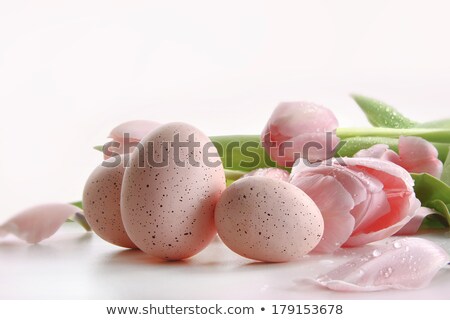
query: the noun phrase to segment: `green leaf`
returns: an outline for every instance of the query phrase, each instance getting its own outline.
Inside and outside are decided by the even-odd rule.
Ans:
[[[431,175],[425,173],[423,174],[411,174],[415,182],[414,189],[417,197],[421,202],[423,206],[433,209],[443,218],[442,220],[446,227],[450,226],[450,188],[447,184]]]
[[[426,216],[422,222],[421,227],[420,225],[420,230],[435,229],[447,229],[445,220],[441,215],[437,214],[432,214],[427,216]]]
[[[446,224],[450,226],[450,214],[449,207],[450,209],[450,204],[446,204],[441,200],[433,200],[428,202],[427,203],[427,207],[431,208],[437,211],[438,214],[445,220]]]
[[[411,128],[417,125],[417,122],[413,121],[399,113],[396,109],[381,101],[359,95],[352,95],[352,97],[362,110],[365,114],[368,120],[372,125],[376,127],[395,128]]]
[[[418,197],[422,202],[426,202],[434,200],[441,200],[445,203],[450,203],[450,188],[447,184],[431,175],[424,173],[420,174],[411,174],[415,182],[415,192]]]
[[[70,204],[75,206],[81,209],[83,209],[82,202],[83,201],[74,201],[76,202],[71,202]]]
[[[443,166],[443,171],[441,176],[441,180],[448,185],[450,185],[450,147],[449,150],[447,157]]]
[[[248,172],[260,168],[275,167],[276,165],[269,157],[265,150],[262,146],[260,141],[260,137],[256,135],[237,135],[235,136],[216,136],[210,137],[211,140],[216,147],[221,158],[224,169],[229,170]]]

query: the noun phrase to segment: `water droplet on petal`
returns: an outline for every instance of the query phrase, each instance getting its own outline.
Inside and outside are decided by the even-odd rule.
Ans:
[[[372,253],[373,257],[378,257],[382,254],[381,253],[378,249],[374,249]]]
[[[392,275],[393,269],[390,267],[386,268],[385,268],[381,270],[380,271],[380,275],[385,276],[383,277],[388,278]]]
[[[393,244],[394,248],[398,249],[401,248],[401,244],[399,242],[395,241]]]

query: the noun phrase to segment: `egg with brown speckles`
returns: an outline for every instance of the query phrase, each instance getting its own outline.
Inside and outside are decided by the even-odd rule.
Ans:
[[[221,194],[226,187],[224,170],[216,149],[208,137],[193,126],[183,123],[170,123],[157,128],[141,140],[141,147],[134,150],[130,157],[129,167],[125,169],[121,200],[122,216],[125,228],[132,241],[142,250],[152,256],[167,260],[178,260],[188,258],[196,254],[208,245],[216,233],[214,222],[214,209]]]
[[[83,195],[83,208],[86,219],[94,232],[106,241],[119,246],[129,248],[136,248],[136,245],[131,241],[126,232],[121,217],[120,202],[122,182],[124,171],[123,162],[126,156],[118,156],[106,160],[93,171],[89,177],[85,185]]]
[[[265,177],[254,176],[240,179],[228,187],[223,193],[216,207],[215,214],[216,226],[220,237],[225,244],[236,253],[247,258],[268,262],[283,262],[299,260],[313,249],[319,242],[323,234],[324,222],[320,211],[311,198],[298,188],[286,182]]]

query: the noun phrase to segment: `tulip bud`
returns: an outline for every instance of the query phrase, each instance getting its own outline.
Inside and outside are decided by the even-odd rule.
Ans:
[[[103,150],[105,159],[116,156],[122,154],[126,154],[131,153],[136,146],[141,140],[141,139],[160,125],[159,123],[153,121],[143,120],[136,120],[132,121],[129,121],[121,124],[112,129],[112,130],[108,137],[112,139],[112,140],[104,145]]]
[[[399,139],[398,148],[399,152],[397,154],[386,145],[382,144],[377,144],[367,149],[361,150],[353,156],[358,157],[370,157],[390,161],[402,167],[411,173],[427,173],[440,179],[443,169],[443,164],[438,158],[438,152],[436,148],[433,144],[422,138],[413,136],[401,136]]]
[[[312,103],[304,102],[287,102],[279,104],[272,114],[262,133],[261,138],[264,147],[271,158],[274,161],[280,166],[291,167],[297,158],[301,157],[306,159],[310,162],[321,161],[332,157],[339,142],[339,138],[336,135],[336,130],[338,126],[338,121],[332,112],[326,108]]]

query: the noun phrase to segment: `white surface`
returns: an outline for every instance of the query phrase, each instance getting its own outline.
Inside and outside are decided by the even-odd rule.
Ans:
[[[328,255],[311,256],[302,261],[294,263],[273,264],[259,263],[240,257],[229,250],[217,239],[203,251],[189,260],[176,262],[164,262],[153,259],[138,250],[124,250],[107,243],[91,233],[85,233],[78,225],[67,225],[52,238],[44,241],[38,245],[27,245],[13,238],[0,242],[0,299],[176,299],[450,299],[450,269],[441,270],[428,288],[419,290],[401,291],[396,290],[370,293],[340,293],[327,290],[305,282],[298,283],[297,280],[316,276],[335,267],[345,260]],[[436,242],[450,252],[450,233],[422,235]]]
[[[390,102],[415,119],[428,120],[449,115],[450,95],[450,43],[448,39],[450,3],[446,1],[379,0],[373,1],[345,0],[237,1],[154,1],[84,0],[74,1],[52,0],[0,0],[0,196],[1,200],[0,222],[23,208],[36,203],[79,200],[85,180],[101,159],[91,146],[103,143],[110,129],[123,121],[142,118],[165,122],[181,120],[195,125],[209,135],[247,133],[259,133],[277,103],[284,100],[311,100],[333,108],[342,126],[367,125],[365,118],[348,96],[352,92],[367,94]]]

